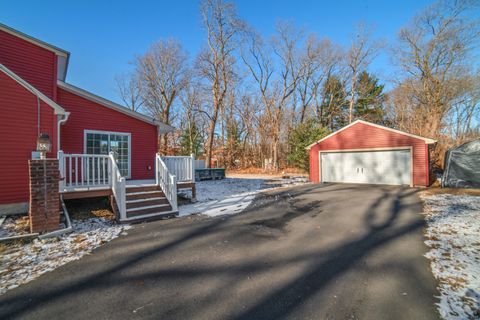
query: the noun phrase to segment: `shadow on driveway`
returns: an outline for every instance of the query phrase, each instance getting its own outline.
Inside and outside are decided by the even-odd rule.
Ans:
[[[434,319],[438,318],[434,305],[435,283],[424,255],[422,207],[414,189],[398,187],[358,185],[308,185],[261,194],[243,214],[228,217],[208,218],[196,216],[138,225],[126,236],[113,241],[78,261],[70,263],[0,297],[0,318],[107,319],[142,318],[155,319],[389,319]]]

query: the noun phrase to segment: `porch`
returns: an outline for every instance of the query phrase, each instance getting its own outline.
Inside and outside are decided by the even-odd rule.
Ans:
[[[178,216],[177,192],[182,189],[191,189],[193,198],[195,198],[195,161],[194,156],[184,156],[164,157],[157,154],[155,158],[155,166],[152,179],[134,180],[128,180],[122,175],[113,152],[107,155],[89,154],[66,154],[59,150],[58,155],[61,179],[59,189],[63,199],[74,199],[106,196],[110,197],[112,207],[121,222],[127,222],[162,217]]]

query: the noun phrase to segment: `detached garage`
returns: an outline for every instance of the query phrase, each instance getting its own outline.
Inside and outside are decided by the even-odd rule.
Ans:
[[[429,156],[429,146],[435,143],[435,140],[421,137],[361,120],[357,120],[349,125],[333,133],[309,146],[310,152],[310,181],[315,182],[331,182],[422,186],[428,186],[430,165]]]

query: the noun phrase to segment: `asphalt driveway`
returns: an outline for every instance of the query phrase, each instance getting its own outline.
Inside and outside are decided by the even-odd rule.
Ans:
[[[235,216],[215,218],[187,217],[138,225],[125,236],[111,242],[78,261],[70,263],[0,297],[0,318],[53,319],[328,319],[436,319],[435,300],[435,283],[424,255],[422,206],[415,189],[394,187],[347,185],[309,185],[261,195],[244,213]]]

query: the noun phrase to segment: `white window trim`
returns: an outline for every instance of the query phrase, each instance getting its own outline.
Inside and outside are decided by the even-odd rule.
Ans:
[[[84,152],[86,155],[87,151],[87,134],[96,134],[119,135],[128,136],[128,174],[125,178],[127,179],[131,179],[131,133],[127,132],[104,131],[100,130],[84,130]],[[110,135],[109,138],[110,140]]]

